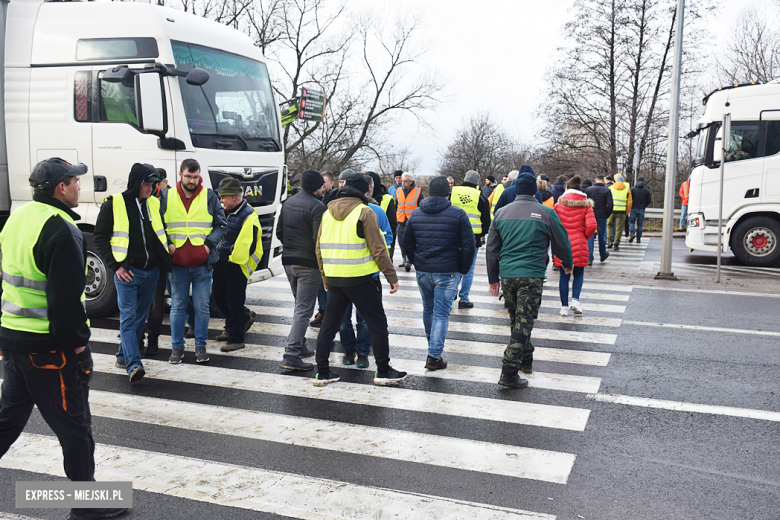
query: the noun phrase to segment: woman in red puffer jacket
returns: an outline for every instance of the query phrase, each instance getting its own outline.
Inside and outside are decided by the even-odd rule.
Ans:
[[[596,233],[597,225],[592,205],[593,201],[587,198],[586,194],[581,191],[582,180],[580,176],[576,176],[568,181],[565,192],[558,200],[554,208],[567,232],[571,243],[574,264],[573,273],[572,301],[570,308],[568,304],[569,280],[571,275],[565,273],[558,258],[554,257],[554,264],[560,271],[559,289],[562,306],[560,312],[561,316],[568,316],[568,309],[574,310],[575,316],[582,315],[582,309],[579,302],[579,298],[584,279],[584,269],[588,265],[589,255],[588,239]]]

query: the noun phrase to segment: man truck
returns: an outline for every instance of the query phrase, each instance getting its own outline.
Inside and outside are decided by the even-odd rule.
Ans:
[[[736,85],[719,89],[705,98],[705,112],[694,133],[699,137],[692,165],[686,233],[686,246],[692,250],[717,251],[721,166],[724,160],[723,184],[722,235],[723,252],[730,250],[744,264],[763,267],[780,265],[780,133],[780,82],[776,80],[766,84]],[[726,137],[725,158],[722,148],[723,131],[721,127],[725,114],[731,114],[730,132]]]
[[[149,4],[117,2],[50,2],[39,0],[0,0],[4,49],[1,84],[4,103],[0,108],[0,213],[3,223],[10,213],[33,198],[28,179],[34,164],[52,156],[86,164],[90,171],[80,178],[79,226],[88,241],[87,314],[99,317],[116,309],[116,293],[111,272],[94,251],[92,232],[101,205],[107,196],[124,190],[131,165],[140,161],[164,170],[174,187],[181,161],[193,157],[200,163],[202,181],[206,187],[216,187],[225,176],[239,179],[246,198],[258,214],[262,227],[263,256],[250,283],[282,274],[281,246],[274,233],[281,202],[286,196],[286,169],[281,141],[281,120],[263,55],[247,36],[231,28],[186,12]]]

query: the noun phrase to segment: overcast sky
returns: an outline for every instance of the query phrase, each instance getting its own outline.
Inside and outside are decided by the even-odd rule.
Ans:
[[[571,15],[568,11],[574,0],[546,0],[542,2],[530,0],[427,0],[414,2],[403,0],[397,3],[422,11],[424,22],[424,35],[431,46],[425,60],[447,78],[446,89],[449,101],[424,117],[433,125],[433,131],[418,126],[412,118],[392,132],[392,140],[398,145],[408,147],[421,162],[417,174],[435,174],[440,156],[464,119],[483,110],[489,110],[510,134],[529,144],[539,143],[536,135],[542,123],[534,118],[534,113],[543,98],[545,87],[545,74],[558,48],[563,42],[563,26]],[[709,25],[713,43],[722,43],[742,9],[748,5],[755,5],[773,17],[775,12],[773,0],[738,1],[728,0],[721,2]]]

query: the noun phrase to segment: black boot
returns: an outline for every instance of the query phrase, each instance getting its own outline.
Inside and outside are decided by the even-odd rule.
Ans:
[[[522,360],[520,366],[519,370],[524,373],[527,374],[531,374],[532,372],[532,359],[527,359],[529,360]]]
[[[429,355],[426,360],[425,368],[429,370],[434,370],[445,369],[448,364],[442,357],[438,358],[435,358]]]
[[[514,388],[522,389],[528,386],[528,380],[520,378],[518,375],[518,369],[504,366],[498,384],[509,387]]]
[[[155,356],[159,354],[158,337],[153,337],[150,335],[147,339],[147,345],[145,355],[146,357]]]

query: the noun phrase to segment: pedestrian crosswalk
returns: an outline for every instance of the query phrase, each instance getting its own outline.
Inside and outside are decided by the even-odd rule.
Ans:
[[[488,294],[484,258],[479,259],[472,293],[473,309],[458,309],[454,303],[444,355],[450,363],[447,369],[433,372],[423,369],[427,347],[421,315],[422,305],[414,273],[400,273],[401,291],[382,296],[390,331],[391,365],[411,375],[400,387],[379,387],[372,384],[374,364],[368,370],[342,365],[339,339],[329,361],[343,380],[322,389],[311,384],[312,373],[290,373],[279,368],[295,305],[286,279],[280,277],[248,287],[246,304],[258,314],[246,338],[246,349],[220,354],[218,341],[208,341],[209,365],[196,365],[191,343],[180,366],[167,363],[171,338],[160,337],[161,356],[144,360],[146,379],[130,387],[124,370],[115,367],[118,317],[93,320],[91,345],[96,373],[89,398],[96,432],[102,432],[109,421],[115,431],[135,432],[154,427],[156,439],[97,437],[97,480],[132,480],[136,490],[193,503],[222,506],[228,519],[232,508],[291,518],[555,519],[554,511],[524,497],[523,486],[538,483],[565,487],[577,465],[577,439],[588,427],[593,399],[584,398],[598,393],[632,292],[631,286],[586,280],[581,300],[586,313],[581,317],[560,317],[556,275],[552,273],[545,286],[542,308],[533,333],[535,367],[526,390],[508,390],[496,385],[510,328],[503,302]],[[0,468],[62,476],[62,461],[56,438],[43,431],[26,432],[0,461]],[[168,449],[164,439],[182,434],[221,440],[186,452]],[[478,495],[465,490],[478,485],[492,486],[496,479],[511,479],[519,492]],[[225,322],[214,319],[209,324],[209,338],[215,338]],[[645,243],[637,255],[621,257],[620,264],[640,262]],[[310,328],[305,335],[313,346],[318,330]],[[250,445],[262,451],[264,459],[250,455]],[[566,450],[546,437],[566,440]]]

